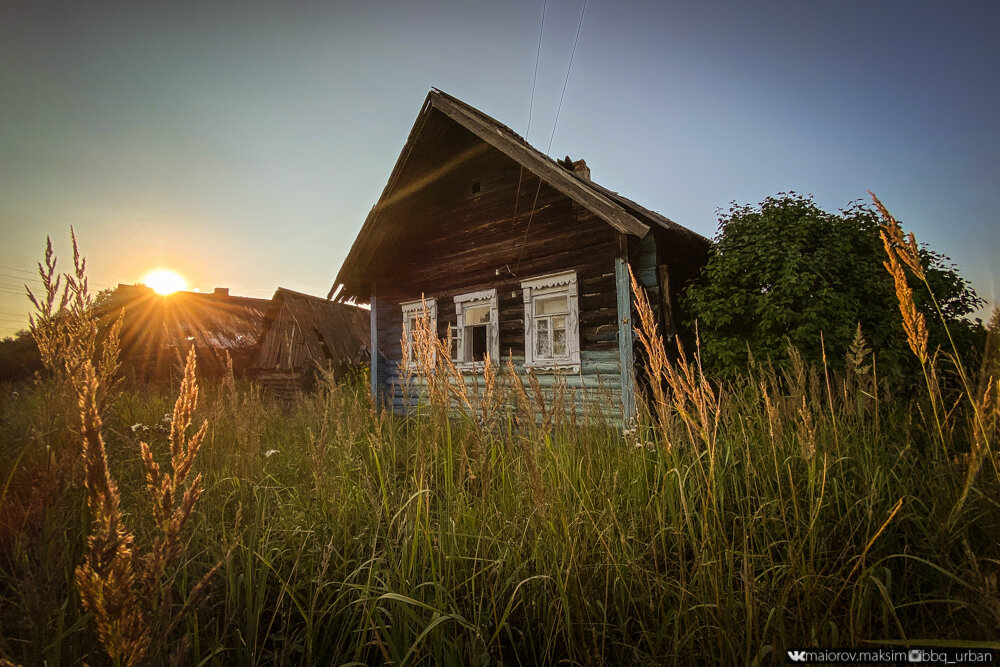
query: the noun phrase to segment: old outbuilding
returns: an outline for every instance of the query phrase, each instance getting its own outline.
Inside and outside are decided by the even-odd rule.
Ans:
[[[341,375],[353,368],[367,363],[369,354],[369,312],[357,306],[337,302],[279,287],[274,294],[264,317],[262,330],[254,352],[252,377],[280,394],[307,388],[312,382],[314,372],[319,368],[327,368],[336,375]]]
[[[242,376],[250,366],[253,350],[258,340],[265,312],[270,304],[270,300],[229,295],[229,288],[217,288],[211,293],[179,291],[163,297],[145,285],[118,285],[102,308],[102,319],[107,325],[124,309],[121,345],[123,370],[127,376],[139,381],[166,381],[181,371],[188,350],[193,346],[197,352],[199,373],[203,377],[223,377],[231,365],[237,376]]]
[[[457,366],[470,375],[480,374],[486,355],[505,364],[509,358],[519,372],[532,372],[543,386],[562,382],[577,393],[580,409],[599,409],[616,420],[631,421],[635,414],[636,355],[629,267],[648,292],[662,331],[669,337],[679,332],[677,295],[685,283],[695,277],[707,258],[708,239],[594,182],[584,160],[552,160],[497,120],[434,88],[428,94],[382,194],[365,221],[330,291],[339,299],[370,303],[370,383],[377,401],[405,411],[416,398],[404,389],[400,369],[412,361],[407,341],[419,313],[426,307],[437,334],[454,331],[453,352]]]

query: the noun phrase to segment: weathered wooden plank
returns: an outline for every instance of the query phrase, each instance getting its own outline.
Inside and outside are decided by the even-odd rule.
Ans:
[[[379,379],[378,324],[378,302],[373,285],[370,301],[371,308],[370,315],[370,394],[375,405],[379,406]]]
[[[668,269],[665,264],[658,265],[658,272],[662,287],[659,301],[662,309],[662,318],[665,338],[672,338],[677,332],[677,323],[675,317],[671,295],[670,278]]]
[[[630,276],[628,271],[627,246],[622,238],[621,255],[615,259],[616,275],[616,289],[618,300],[619,338],[619,353],[621,361],[620,385],[621,389],[621,401],[624,422],[628,427],[634,422],[636,414],[634,375],[633,327],[632,320]]]

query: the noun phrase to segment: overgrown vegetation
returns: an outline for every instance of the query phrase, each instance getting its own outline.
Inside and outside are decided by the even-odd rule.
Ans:
[[[418,330],[416,378],[429,397],[424,409],[404,418],[373,409],[363,381],[336,384],[329,378],[290,410],[231,380],[208,388],[197,409],[178,423],[208,419],[195,464],[204,488],[177,537],[173,576],[159,579],[151,594],[176,622],[172,637],[188,637],[190,654],[206,664],[574,664],[757,663],[778,660],[786,647],[860,645],[866,642],[978,642],[995,647],[1000,624],[1000,575],[997,375],[1000,316],[991,325],[990,363],[968,368],[950,347],[939,352],[923,333],[932,326],[913,302],[924,277],[917,249],[885,212],[883,254],[898,310],[908,324],[899,334],[922,371],[918,398],[892,393],[879,375],[881,360],[854,326],[842,366],[811,366],[796,348],[786,348],[780,369],[761,358],[724,383],[704,377],[696,349],[668,357],[640,292],[637,299],[652,391],[635,428],[624,435],[612,425],[552,408],[555,397],[491,364],[474,386],[452,369],[445,344]],[[86,510],[92,488],[80,458],[64,483],[36,497],[24,490],[50,483],[33,468],[80,439],[80,414],[52,410],[52,379],[4,390],[0,400],[2,517],[32,509],[32,521],[4,524],[0,540],[0,656],[29,665],[109,661],[98,615],[73,574],[91,557],[92,512]],[[114,472],[121,520],[135,553],[154,553],[163,542],[163,514],[150,515],[149,452],[168,451],[177,438],[171,397],[139,388],[110,395],[101,415],[108,465]],[[151,633],[146,661],[167,664],[172,648]]]
[[[792,344],[812,366],[826,364],[839,371],[859,325],[870,346],[879,354],[880,375],[905,388],[920,372],[909,353],[900,323],[893,280],[883,269],[884,253],[880,235],[880,214],[871,206],[856,201],[835,214],[821,210],[811,198],[792,193],[781,193],[754,206],[733,204],[720,218],[719,231],[699,281],[685,290],[684,299],[692,331],[696,323],[702,338],[702,358],[710,373],[733,376],[743,372],[750,360],[772,358],[775,363],[785,363],[778,353]],[[915,250],[925,279],[918,284],[913,296],[917,309],[927,315],[931,349],[955,343],[968,364],[983,350],[984,326],[966,318],[984,304],[946,256],[924,247]]]

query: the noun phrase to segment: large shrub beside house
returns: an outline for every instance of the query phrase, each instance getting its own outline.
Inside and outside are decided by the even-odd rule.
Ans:
[[[743,370],[750,359],[784,358],[787,345],[795,346],[809,362],[822,363],[824,348],[828,365],[841,366],[860,324],[863,336],[876,353],[881,373],[899,376],[915,370],[904,341],[893,281],[882,265],[885,258],[877,212],[859,201],[834,214],[821,210],[810,197],[792,193],[780,193],[756,205],[733,205],[720,218],[719,230],[700,278],[685,291],[683,298],[691,327],[698,325],[704,362],[715,372],[728,375]],[[982,347],[983,324],[967,319],[983,302],[946,256],[924,247],[920,254],[946,324],[964,355]],[[915,297],[919,308],[928,314],[931,347],[947,345],[947,333],[934,312],[933,300],[922,285],[917,285]]]

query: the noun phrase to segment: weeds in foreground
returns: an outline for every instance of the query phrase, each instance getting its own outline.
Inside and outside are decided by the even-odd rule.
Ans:
[[[908,344],[921,365],[927,389],[927,395],[934,418],[936,433],[945,456],[954,455],[956,462],[961,460],[965,469],[964,478],[960,493],[948,518],[948,524],[952,525],[959,515],[984,463],[989,461],[1000,481],[1000,461],[996,446],[998,427],[1000,380],[993,372],[996,361],[989,359],[997,350],[987,348],[980,381],[975,382],[963,364],[960,354],[924,272],[919,253],[919,247],[912,232],[905,237],[898,222],[874,194],[870,193],[883,220],[881,235],[888,258],[884,265],[894,279],[897,297]],[[917,310],[904,270],[904,265],[917,280],[925,284],[952,347],[941,355],[948,362],[959,381],[960,395],[949,405],[945,405],[941,386],[938,353],[929,354],[927,329],[923,314]],[[949,451],[947,433],[952,432],[958,426],[968,434],[968,446],[959,452]],[[996,341],[999,316],[995,311],[991,321],[988,339]]]
[[[194,415],[193,382],[182,385],[169,428],[157,426],[172,397],[141,389],[127,389],[96,414],[88,436],[110,434],[88,446],[88,484],[79,495],[68,485],[56,506],[0,549],[0,655],[28,664],[102,661],[104,652],[124,663],[143,652],[149,663],[168,662],[174,639],[188,636],[191,660],[206,664],[763,664],[792,647],[897,642],[927,645],[976,641],[995,648],[1000,625],[999,485],[994,475],[968,475],[973,442],[971,400],[983,415],[996,414],[996,382],[975,382],[958,407],[941,402],[939,431],[929,410],[887,393],[877,378],[877,355],[858,332],[845,377],[807,366],[792,349],[786,371],[761,362],[727,385],[704,378],[695,355],[668,357],[651,326],[642,332],[660,361],[647,403],[627,436],[605,422],[570,419],[573,398],[537,376],[518,377],[511,363],[473,378],[453,370],[446,343],[427,337],[410,378],[422,393],[434,382],[437,395],[407,417],[374,410],[363,386],[325,379],[317,391],[289,408],[237,380],[203,387],[202,409],[211,417],[208,429],[186,436]],[[0,436],[17,447],[43,447],[76,423],[31,433],[44,389],[34,384],[0,396]],[[114,602],[134,624],[106,630],[116,654],[92,631]],[[76,565],[108,570],[93,586],[115,586],[76,598]],[[82,386],[84,407],[96,402],[89,378]],[[62,556],[24,546],[58,544]],[[18,461],[0,457],[0,479]],[[153,518],[132,509],[153,506]]]
[[[185,597],[179,609],[174,606],[176,572],[170,571],[183,552],[182,532],[202,491],[201,474],[185,486],[207,428],[207,422],[189,439],[186,434],[197,402],[198,390],[195,378],[195,354],[193,348],[188,356],[183,379],[170,424],[170,471],[161,471],[148,444],[143,441],[140,446],[154,522],[158,533],[149,552],[142,555],[134,552],[134,535],[125,527],[118,488],[109,471],[97,402],[98,383],[92,367],[87,362],[81,367],[78,385],[87,503],[93,520],[84,563],[76,568],[75,576],[84,608],[93,615],[101,646],[116,665],[143,664],[162,650],[176,627],[200,600],[210,577],[218,566],[204,575]],[[186,636],[170,650],[169,664],[183,664],[190,645]]]

